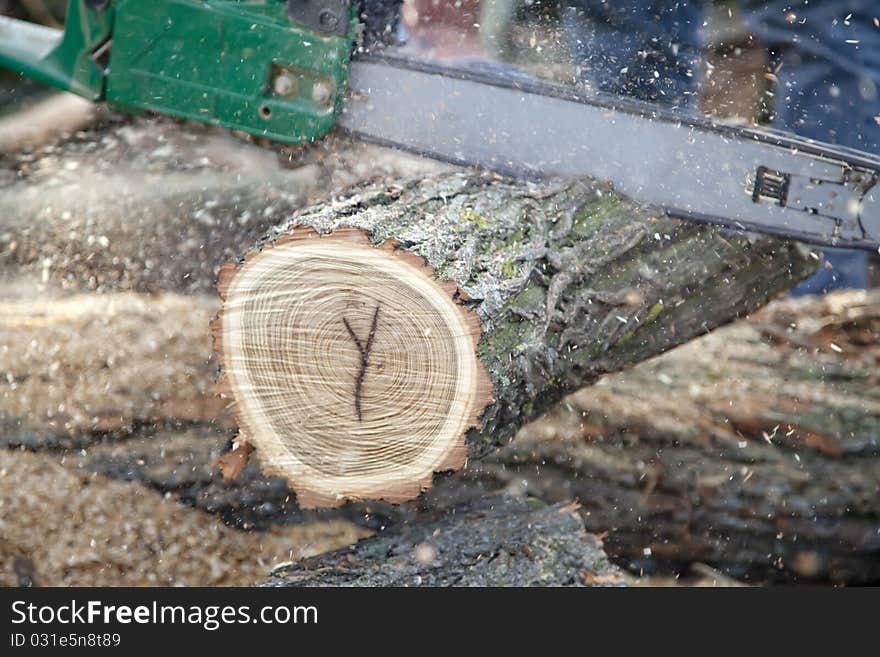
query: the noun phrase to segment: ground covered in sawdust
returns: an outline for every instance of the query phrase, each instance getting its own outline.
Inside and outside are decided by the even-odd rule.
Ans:
[[[216,517],[179,504],[175,499],[137,484],[111,480],[104,476],[76,470],[61,457],[18,451],[0,451],[0,586],[35,585],[48,586],[248,585],[263,579],[274,565],[351,544],[370,533],[345,520],[325,520],[257,532],[245,532],[227,527]]]
[[[213,393],[213,379],[216,366],[211,356],[211,338],[206,328],[216,311],[217,301],[211,297],[147,296],[128,293],[55,298],[33,293],[26,299],[7,301],[0,296],[0,408],[0,431],[6,436],[47,434],[76,436],[95,431],[116,430],[169,417],[192,421],[220,418],[224,405]]]

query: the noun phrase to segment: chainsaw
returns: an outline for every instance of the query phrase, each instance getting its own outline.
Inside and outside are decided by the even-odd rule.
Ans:
[[[541,80],[512,67],[476,62],[461,64],[421,58],[404,46],[392,44],[401,1],[395,0],[70,0],[63,31],[11,18],[0,18],[0,65],[42,82],[129,113],[156,112],[216,125],[285,143],[316,141],[336,126],[365,139],[442,160],[523,178],[588,176],[609,181],[622,193],[676,216],[825,245],[876,250],[880,245],[880,157],[773,131],[734,126],[632,100],[587,93],[575,87]]]

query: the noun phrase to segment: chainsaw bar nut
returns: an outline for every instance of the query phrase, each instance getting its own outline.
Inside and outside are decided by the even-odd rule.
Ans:
[[[315,82],[312,88],[312,100],[318,105],[328,107],[332,104],[334,95],[334,89],[332,83],[327,81],[320,80]]]
[[[288,73],[287,72],[283,72],[274,78],[273,88],[276,95],[280,96],[289,97],[298,95],[299,92],[298,87],[299,87],[297,79]]]

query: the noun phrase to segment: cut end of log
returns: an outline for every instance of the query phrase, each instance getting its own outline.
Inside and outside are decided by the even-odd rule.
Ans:
[[[325,236],[300,226],[258,251],[250,253],[241,265],[225,267],[220,276],[221,312],[214,326],[216,346],[223,368],[223,391],[232,397],[240,429],[239,439],[256,447],[265,472],[285,477],[295,489],[301,506],[336,506],[347,500],[376,499],[398,502],[414,498],[430,486],[434,472],[462,468],[467,454],[464,436],[491,400],[491,382],[475,351],[481,331],[478,315],[457,303],[458,286],[439,281],[424,260],[390,240],[375,248],[361,229],[341,229]]]

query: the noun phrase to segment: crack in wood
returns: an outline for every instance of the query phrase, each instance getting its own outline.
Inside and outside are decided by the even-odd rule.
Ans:
[[[369,363],[369,357],[375,336],[380,308],[381,304],[377,304],[376,308],[374,312],[371,326],[365,346],[357,336],[347,319],[343,317],[342,321],[350,336],[354,342],[360,354],[360,368],[355,380],[354,399],[356,415],[359,422],[362,421],[361,392],[364,379]]]

